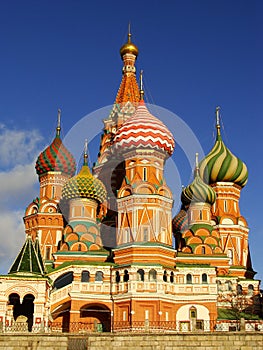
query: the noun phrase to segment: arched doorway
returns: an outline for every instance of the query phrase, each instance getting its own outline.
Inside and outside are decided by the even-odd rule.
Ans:
[[[80,316],[82,320],[90,326],[93,325],[93,329],[94,331],[105,332],[110,332],[111,328],[111,310],[106,306],[102,304],[87,304],[83,306],[82,306],[80,310]]]
[[[72,302],[68,301],[64,303],[63,303],[53,310],[52,311],[51,315],[53,320],[49,322],[51,323],[49,325],[51,329],[52,330],[56,331],[69,332],[70,330],[70,315],[71,303]]]
[[[13,305],[13,317],[15,321],[16,321],[19,316],[24,316],[27,318],[28,330],[28,331],[32,331],[33,322],[34,308],[34,301],[35,297],[31,294],[26,294],[23,299],[22,304],[20,301],[20,297],[17,293],[13,293],[9,295],[9,305]]]

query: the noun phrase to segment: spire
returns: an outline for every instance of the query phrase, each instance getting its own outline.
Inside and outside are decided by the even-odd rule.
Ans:
[[[140,73],[140,101],[144,101],[144,97],[143,82],[143,70],[141,70]]]
[[[120,52],[123,61],[122,76],[122,80],[116,97],[115,104],[125,104],[126,102],[137,103],[140,101],[140,93],[138,85],[136,79],[136,71],[135,62],[138,55],[138,50],[137,46],[132,43],[131,40],[130,24],[129,23],[128,31],[128,35],[127,42],[121,47]]]
[[[220,125],[220,108],[218,105],[216,108],[216,113],[215,111],[216,117],[216,122],[217,136],[217,140],[221,140]]]
[[[57,137],[60,137],[61,125],[61,111],[62,110],[58,109],[57,121],[56,134]]]
[[[85,139],[84,148],[84,158],[83,165],[88,165],[88,152],[87,154],[88,150],[88,143],[87,139]]]
[[[38,254],[37,252],[34,244],[30,235],[27,235],[26,240],[20,252],[16,258],[14,262],[9,271],[9,274],[22,274],[24,275],[29,274],[40,275],[44,275],[45,271],[44,270],[44,266],[42,258],[39,250],[38,250]],[[38,249],[40,248],[38,247],[36,248]]]
[[[195,172],[194,173],[196,178],[197,174],[199,176],[200,175],[199,172],[199,162],[198,157],[199,159],[199,155],[197,152],[195,155]]]

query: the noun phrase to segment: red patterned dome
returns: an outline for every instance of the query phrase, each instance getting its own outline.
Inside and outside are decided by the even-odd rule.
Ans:
[[[70,176],[74,176],[76,169],[76,163],[74,158],[72,155],[63,144],[61,139],[58,132],[50,146],[47,147],[39,156],[36,162],[35,168],[38,175],[44,174],[50,171],[57,171],[61,172]]]
[[[158,119],[151,114],[148,110],[143,101],[141,101],[135,112],[120,128],[116,134],[114,139],[115,149],[118,151],[124,151],[135,148],[152,148],[157,150],[161,150],[169,155],[172,155],[175,145],[174,139],[172,134],[166,126]]]

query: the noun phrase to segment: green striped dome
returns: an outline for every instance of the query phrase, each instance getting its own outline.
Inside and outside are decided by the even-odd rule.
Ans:
[[[93,176],[90,171],[88,165],[84,163],[79,173],[75,176],[70,179],[64,186],[62,192],[62,199],[87,198],[96,200],[101,203],[106,199],[106,190],[104,184],[98,179]]]
[[[221,127],[217,126],[217,138],[214,146],[210,152],[200,163],[200,175],[203,180],[209,184],[213,184],[217,182],[232,182],[242,187],[246,185],[248,177],[248,173],[246,165],[241,160],[231,153],[231,152],[225,145],[222,140],[220,133],[220,128]]]
[[[197,169],[195,172],[195,177],[192,183],[183,189],[181,196],[181,199],[182,203],[186,205],[192,202],[198,202],[207,203],[212,205],[215,202],[216,198],[216,194],[214,190],[208,185],[204,183],[202,179],[200,177],[199,172]]]

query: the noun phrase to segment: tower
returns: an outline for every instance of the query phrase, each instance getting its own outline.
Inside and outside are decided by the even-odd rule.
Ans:
[[[61,238],[64,223],[63,216],[58,207],[62,192],[62,187],[66,184],[70,177],[74,175],[76,168],[76,164],[74,158],[64,145],[60,136],[61,126],[61,122],[60,118],[61,114],[59,110],[55,137],[51,144],[38,156],[35,167],[39,178],[40,190],[39,196],[26,208],[24,220],[26,234],[31,235],[33,240],[38,237],[42,255],[47,264],[52,259],[52,255],[57,249],[58,244]]]
[[[248,173],[246,165],[229,150],[223,142],[220,130],[220,107],[216,108],[216,127],[217,133],[215,145],[205,158],[200,163],[200,176],[213,188],[216,193],[216,200],[212,208],[212,221],[220,236],[221,245],[224,252],[229,258],[230,272],[232,276],[252,278],[255,275],[251,265],[248,242],[248,234],[249,230],[245,218],[241,215],[239,207],[239,200],[242,188],[247,184]]]

